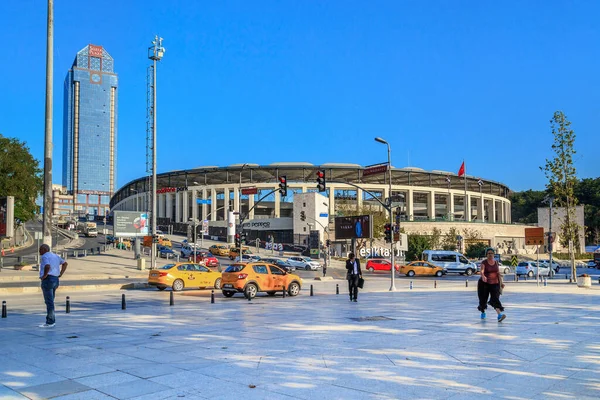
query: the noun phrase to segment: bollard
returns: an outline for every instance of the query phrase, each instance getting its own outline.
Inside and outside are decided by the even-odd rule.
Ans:
[[[90,250],[90,254],[93,255],[94,254],[94,250],[92,247]]]
[[[286,296],[286,294],[285,285],[282,285],[282,293],[284,299]]]
[[[87,251],[88,250],[84,249],[84,257],[88,256],[87,255]]]
[[[313,286],[311,283],[310,288],[310,296],[314,296],[313,290]]]
[[[598,279],[598,283],[600,284],[600,276]]]
[[[437,288],[437,282],[435,279],[434,284],[434,288]]]
[[[211,290],[211,304],[214,304],[215,303],[215,299],[214,290],[215,289]]]
[[[126,310],[126,299],[125,294],[122,294],[122,305],[121,303],[122,310]]]
[[[2,301],[2,313],[1,317],[3,318],[7,318],[7,312],[6,301]]]
[[[339,284],[336,284],[336,295],[339,295]]]
[[[170,293],[170,304],[169,304],[170,306],[174,306],[174,293],[172,290]]]
[[[411,291],[413,288],[413,281],[410,281],[410,285],[409,286]]]
[[[515,274],[515,281],[518,282],[519,280],[519,276]]]
[[[547,278],[544,278],[543,281],[543,286],[545,286],[546,288],[547,284]]]
[[[66,298],[66,312],[67,314],[70,313],[71,306],[70,303],[70,298],[68,295]]]
[[[465,283],[465,287],[468,287],[468,279],[466,279]]]
[[[78,251],[76,250],[74,250],[74,258],[78,258]]]
[[[572,278],[569,278],[569,283],[573,283],[573,282]]]
[[[568,276],[566,273],[565,275],[565,280],[569,279],[568,278]]]
[[[99,254],[101,251],[100,247],[97,247],[97,253]]]

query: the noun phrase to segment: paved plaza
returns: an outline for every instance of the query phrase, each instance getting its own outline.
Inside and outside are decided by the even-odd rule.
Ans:
[[[475,285],[446,284],[433,290],[427,281],[419,281],[411,291],[402,280],[396,293],[387,292],[387,283],[367,280],[368,289],[360,293],[358,303],[349,302],[344,281],[315,282],[315,297],[310,297],[307,283],[299,297],[259,297],[250,302],[242,297],[227,299],[220,296],[211,305],[209,291],[187,291],[174,295],[175,306],[169,306],[170,292],[140,291],[73,292],[72,313],[64,314],[64,291],[57,294],[57,326],[52,329],[37,328],[44,320],[44,306],[40,295],[10,297],[8,318],[0,320],[2,343],[0,347],[0,399],[50,398],[67,399],[491,399],[595,399],[600,397],[600,313],[599,290],[558,283],[539,288],[533,283],[509,283],[504,299],[508,318],[499,324],[488,311],[489,319],[481,322],[476,306]],[[127,309],[121,310],[121,293],[126,293]],[[335,284],[340,284],[340,295],[335,295]]]

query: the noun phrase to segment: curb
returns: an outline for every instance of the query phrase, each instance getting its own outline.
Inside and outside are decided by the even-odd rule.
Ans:
[[[150,287],[147,283],[137,282],[131,282],[133,283],[119,284],[108,284],[86,285],[60,285],[58,290],[65,291],[73,291],[116,290],[140,290],[150,288]],[[34,294],[41,293],[41,287],[37,286],[32,286],[28,287],[0,288],[0,294],[4,294],[8,295],[15,294]]]

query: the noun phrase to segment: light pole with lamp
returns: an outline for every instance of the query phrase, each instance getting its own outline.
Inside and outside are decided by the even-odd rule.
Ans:
[[[156,126],[157,120],[156,106],[157,94],[157,83],[156,79],[157,73],[156,69],[157,65],[157,61],[160,61],[164,55],[165,50],[162,46],[163,37],[161,38],[156,35],[151,47],[148,48],[148,58],[153,60],[153,73],[152,90],[153,94],[152,107],[153,118],[152,131],[152,211],[151,226],[153,239],[152,242],[151,269],[156,269],[156,243],[155,239],[157,227],[157,175],[156,171],[157,157],[157,130]]]
[[[380,137],[376,137],[374,141],[387,145],[388,151],[388,175],[389,191],[387,209],[389,213],[389,217],[390,223],[393,227],[394,223],[392,209],[392,181],[391,158],[391,148],[389,143]],[[395,265],[394,242],[394,236],[395,232],[392,229],[392,238],[390,247],[391,251],[391,271],[390,269],[391,285],[389,291],[396,291],[395,282]]]

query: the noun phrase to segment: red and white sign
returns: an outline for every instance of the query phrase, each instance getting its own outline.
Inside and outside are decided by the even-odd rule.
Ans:
[[[168,187],[166,188],[161,188],[156,191],[157,194],[166,193],[176,192],[177,190],[177,188],[172,187]]]
[[[251,195],[256,194],[258,193],[258,189],[255,187],[251,188],[242,188],[241,192],[243,196],[244,195]]]
[[[102,58],[103,54],[103,50],[102,46],[99,46],[90,44],[89,47],[89,56],[94,57],[98,57]]]
[[[379,165],[365,168],[363,171],[363,177],[381,173],[383,173],[387,172],[388,168],[388,164],[382,164],[384,165]]]

